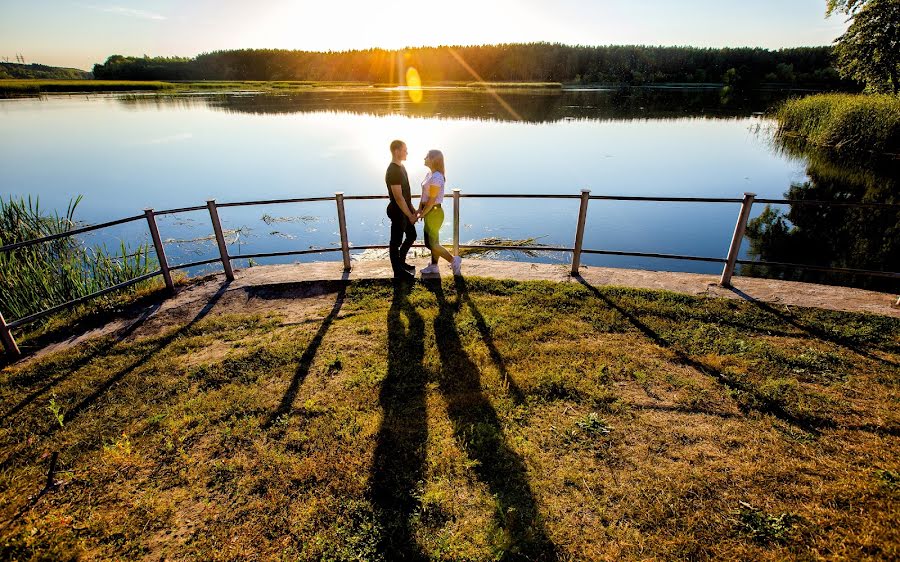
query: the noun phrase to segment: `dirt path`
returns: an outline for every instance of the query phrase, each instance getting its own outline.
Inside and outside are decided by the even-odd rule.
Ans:
[[[35,358],[98,336],[115,335],[123,339],[147,336],[159,333],[168,327],[189,322],[199,316],[235,313],[279,313],[287,324],[323,318],[334,302],[329,296],[338,290],[338,281],[345,279],[385,279],[393,276],[388,260],[354,261],[352,272],[345,273],[340,262],[326,262],[252,267],[236,271],[236,280],[226,284],[223,274],[211,275],[179,290],[175,296],[162,302],[133,311],[127,317],[117,318],[103,326],[47,346],[23,361]],[[692,295],[757,301],[782,306],[812,307],[852,312],[861,312],[900,317],[900,308],[895,307],[896,295],[851,288],[735,276],[732,289],[720,288],[717,276],[698,274],[595,267],[581,267],[581,279],[569,275],[569,266],[560,264],[543,264],[470,259],[464,262],[464,275],[516,280],[545,280],[568,283],[585,282],[595,286],[612,285],[636,288],[667,290]],[[446,264],[442,264],[441,275],[452,275]],[[418,268],[428,263],[423,259],[412,260]]]

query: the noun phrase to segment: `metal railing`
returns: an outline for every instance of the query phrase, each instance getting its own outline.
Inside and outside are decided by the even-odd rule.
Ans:
[[[753,193],[745,193],[743,198],[658,197],[593,195],[586,188],[578,195],[516,194],[462,194],[460,189],[453,189],[453,255],[459,255],[460,249],[572,252],[571,275],[578,275],[582,254],[638,257],[724,263],[720,284],[729,287],[736,265],[758,265],[900,279],[900,273],[892,272],[818,266],[803,264],[746,260],[737,259],[753,203],[836,206],[900,210],[900,205],[839,202],[812,200],[757,199]],[[389,248],[385,245],[352,246],[348,237],[344,201],[388,200],[389,195],[369,195],[347,196],[338,191],[334,196],[219,203],[209,199],[205,205],[157,211],[146,208],[143,214],[0,247],[0,252],[7,252],[55,240],[141,220],[146,220],[159,264],[158,270],[7,323],[0,312],[0,339],[6,352],[16,357],[21,353],[10,331],[62,310],[161,275],[169,293],[175,292],[171,272],[221,262],[227,280],[235,279],[231,260],[291,256],[335,252],[341,252],[345,271],[352,269],[350,251]],[[590,200],[601,201],[719,203],[740,204],[740,209],[726,257],[713,257],[582,248]],[[497,199],[571,199],[580,201],[573,247],[459,244],[460,215],[460,202],[462,198]],[[341,247],[229,255],[218,212],[220,208],[297,203],[321,202],[335,201]],[[216,258],[174,265],[169,264],[156,221],[156,216],[199,211],[208,210],[219,254]]]

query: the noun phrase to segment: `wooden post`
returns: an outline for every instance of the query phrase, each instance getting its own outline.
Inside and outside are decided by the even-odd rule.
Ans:
[[[21,355],[21,353],[13,336],[0,311],[0,339],[6,352],[13,357],[17,357]]]
[[[152,240],[154,244],[156,254],[160,265],[160,269],[166,286],[170,293],[174,293],[174,285],[169,267],[155,218],[154,212],[152,208],[146,208],[145,214]]]
[[[343,192],[336,192],[335,196],[339,226],[343,259],[344,271],[351,271],[351,264],[348,238],[345,215],[344,202],[344,196]]]
[[[207,201],[207,205],[210,215],[221,259],[226,277],[230,281],[234,281],[234,275],[223,233],[219,217],[214,199]]]
[[[590,189],[582,189],[580,207],[575,240],[572,263],[571,275],[575,276],[579,274],[580,262],[583,243],[585,225],[586,221],[586,217],[589,201]]]
[[[736,224],[728,254],[726,264],[724,268],[720,282],[721,286],[726,287],[730,287],[736,261],[739,253],[742,240],[756,194],[754,193],[745,192],[744,197],[738,219]]]
[[[453,218],[453,256],[459,256],[459,243],[460,221],[460,188],[454,188],[453,191],[454,213]]]

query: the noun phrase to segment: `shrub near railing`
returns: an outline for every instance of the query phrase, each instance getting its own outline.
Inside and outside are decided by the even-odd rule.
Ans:
[[[146,244],[130,250],[123,243],[116,253],[103,246],[85,247],[74,237],[63,237],[40,244],[0,253],[0,312],[10,318],[21,318],[46,309],[52,306],[88,295],[102,289],[154,271],[157,267]],[[67,232],[75,227],[74,215],[81,198],[71,201],[64,216],[46,213],[40,208],[39,201],[28,198],[0,200],[0,246],[8,245]]]

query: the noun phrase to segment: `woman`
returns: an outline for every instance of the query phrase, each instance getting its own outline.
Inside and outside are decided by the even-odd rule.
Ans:
[[[452,256],[450,252],[440,244],[439,233],[444,220],[444,213],[441,207],[444,195],[445,177],[444,156],[439,150],[431,150],[427,154],[423,163],[431,170],[422,183],[422,192],[418,212],[418,216],[424,219],[424,226],[425,244],[431,251],[431,264],[420,270],[420,274],[435,274],[439,273],[438,262],[441,257],[448,261],[451,265],[454,275],[460,275],[461,258]]]

